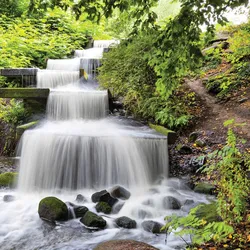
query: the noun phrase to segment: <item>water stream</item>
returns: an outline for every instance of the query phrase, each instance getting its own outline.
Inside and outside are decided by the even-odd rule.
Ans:
[[[47,118],[36,128],[25,132],[21,139],[18,151],[20,159],[18,186],[17,190],[0,190],[0,249],[72,249],[91,250],[100,242],[112,239],[135,239],[149,243],[160,249],[173,249],[177,246],[183,245],[183,241],[171,234],[165,244],[166,235],[154,235],[142,229],[141,224],[145,219],[149,219],[164,223],[164,217],[173,213],[186,214],[189,207],[185,202],[191,199],[194,204],[207,201],[202,195],[195,194],[177,179],[167,179],[168,169],[168,159],[167,138],[161,135],[137,122],[123,118],[108,116],[108,94],[106,90],[98,90],[91,71],[87,71],[90,66],[93,70],[93,59],[100,59],[103,52],[103,48],[109,46],[114,41],[95,41],[94,48],[83,51],[76,51],[75,59],[48,60],[47,69],[38,72],[38,87],[52,89],[47,104]],[[131,192],[131,196],[118,213],[105,217],[108,223],[108,227],[104,231],[91,232],[82,225],[77,218],[64,223],[58,223],[55,228],[48,225],[39,218],[37,211],[39,201],[46,196],[56,196],[64,201],[76,203],[75,199],[77,194],[83,194],[87,199],[85,205],[92,211],[96,212],[90,198],[93,192],[112,187],[117,184],[122,185]],[[121,216],[127,216],[136,220],[138,225],[136,229],[119,229],[113,224],[114,219]],[[173,211],[167,208],[164,199],[168,195],[176,197],[182,203],[182,209]],[[79,78],[79,70],[82,66],[90,77],[90,82]],[[15,196],[14,202],[2,202],[5,194],[11,194]],[[83,65],[82,61],[88,62]]]

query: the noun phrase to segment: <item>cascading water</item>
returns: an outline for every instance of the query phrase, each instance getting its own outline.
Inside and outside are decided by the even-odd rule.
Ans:
[[[7,194],[15,194],[16,200],[10,203],[5,203],[0,199],[0,225],[0,244],[2,249],[23,249],[28,250],[39,249],[92,250],[98,243],[112,239],[132,239],[144,241],[161,249],[173,249],[181,243],[173,234],[168,237],[168,244],[165,246],[165,235],[157,236],[143,230],[141,224],[144,219],[152,219],[164,224],[164,217],[172,213],[165,204],[166,196],[173,195],[179,199],[183,209],[174,212],[181,215],[186,213],[185,201],[191,198],[195,205],[199,201],[207,202],[201,195],[195,195],[177,180],[166,180],[168,169],[167,137],[160,135],[147,127],[130,120],[113,117],[107,117],[108,111],[108,92],[97,90],[93,75],[89,72],[91,81],[79,80],[79,71],[81,58],[69,60],[49,60],[47,69],[38,73],[38,87],[45,87],[50,88],[50,94],[47,105],[47,119],[34,129],[26,131],[22,137],[19,148],[20,164],[18,187],[18,192],[12,191]],[[95,212],[94,204],[90,202],[90,196],[94,191],[103,188],[108,188],[116,184],[122,185],[130,190],[132,195],[122,208],[119,213],[107,218],[108,225],[105,230],[98,232],[90,232],[79,223],[79,219],[73,219],[63,224],[59,224],[52,230],[43,224],[37,213],[38,202],[45,196],[55,195],[65,201],[75,202],[76,194],[82,193],[89,200],[85,204],[91,211]],[[129,216],[137,221],[137,229],[129,230],[121,230],[113,225],[113,219],[120,216]],[[91,49],[82,54],[84,60],[98,59],[90,56],[95,50]],[[113,43],[109,41],[94,42],[96,47],[104,48]],[[7,193],[3,191],[0,196]]]

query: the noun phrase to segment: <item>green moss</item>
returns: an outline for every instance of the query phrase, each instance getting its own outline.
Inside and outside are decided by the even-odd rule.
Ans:
[[[175,132],[173,131],[168,129],[162,126],[158,125],[156,125],[149,123],[149,127],[166,136],[169,136],[167,135],[171,132]]]
[[[203,219],[208,222],[212,222],[221,221],[221,217],[218,215],[217,210],[217,204],[218,203],[214,202],[210,204],[203,204],[199,206],[195,214],[199,219]]]
[[[80,221],[86,226],[89,227],[101,228],[101,229],[105,228],[106,224],[106,221],[101,217],[90,211],[88,211],[88,213],[87,211],[83,217],[82,217]]]
[[[68,209],[65,203],[59,199],[55,197],[46,197],[40,201],[38,209],[39,216],[43,219],[45,219],[51,221],[59,220],[60,221],[69,219],[68,218]]]
[[[96,206],[96,211],[98,212],[102,212],[106,214],[110,214],[112,209],[110,205],[109,207],[109,204],[105,202],[101,202],[103,201],[99,202],[98,203]]]
[[[0,91],[0,98],[18,98],[22,99],[33,98],[47,98],[49,94],[50,90],[48,89],[27,88],[26,88],[1,88]]]
[[[211,184],[207,183],[199,183],[195,186],[194,190],[195,192],[200,193],[208,194],[212,195],[213,194],[215,190],[215,186]]]
[[[12,172],[8,172],[6,173],[0,174],[0,187],[13,187],[15,183],[15,181],[17,177],[17,173]]]

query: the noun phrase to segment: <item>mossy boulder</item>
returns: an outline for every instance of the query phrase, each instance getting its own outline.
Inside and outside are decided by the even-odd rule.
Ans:
[[[218,203],[214,202],[210,204],[205,204],[199,205],[198,209],[197,209],[195,214],[199,219],[203,219],[209,223],[212,222],[221,221],[221,218],[217,212],[217,204]]]
[[[92,202],[96,203],[99,202],[104,202],[108,203],[111,207],[116,203],[118,202],[118,199],[112,197],[108,191],[107,190],[104,190],[97,192],[92,195],[91,198]]]
[[[207,194],[211,195],[214,194],[215,190],[216,190],[215,186],[209,183],[199,183],[195,186],[194,190],[195,192],[200,193]]]
[[[131,240],[112,240],[110,241],[104,242],[99,244],[94,250],[125,250],[123,249],[132,250],[139,250],[137,249],[144,250],[156,250],[158,249],[154,247],[142,242]]]
[[[98,202],[96,206],[95,207],[97,212],[102,212],[106,214],[110,214],[112,210],[111,206],[109,206],[109,204],[105,202]]]
[[[136,228],[136,221],[129,218],[130,217],[123,216],[118,218],[115,221],[115,222],[117,225],[118,226],[124,228],[131,229]]]
[[[14,187],[15,181],[17,177],[17,173],[13,172],[5,172],[7,173],[0,174],[0,187]]]
[[[55,197],[46,197],[40,201],[38,209],[38,213],[41,219],[52,222],[57,221],[64,221],[68,220],[68,210],[67,206],[64,202],[59,199]]]
[[[102,217],[97,215],[94,213],[90,211],[87,211],[83,217],[82,217],[80,221],[87,227],[94,228],[104,229],[105,228],[107,223],[106,222]]]

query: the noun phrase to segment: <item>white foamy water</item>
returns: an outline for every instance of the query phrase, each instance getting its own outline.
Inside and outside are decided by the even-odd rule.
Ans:
[[[82,50],[75,50],[74,57],[79,57],[90,58],[94,58],[98,59],[102,58],[103,54],[103,49],[105,49],[101,47],[99,48],[93,48]]]
[[[53,120],[59,120],[82,119],[80,118],[89,119],[100,119],[105,117],[108,113],[108,95],[107,91],[102,91],[75,89],[59,89],[51,91],[47,105],[47,115],[48,119]]]
[[[85,70],[87,73],[90,80],[92,79],[96,79],[97,71],[98,67],[102,66],[101,65],[101,61],[98,59],[82,58],[80,60],[80,68]]]
[[[107,91],[96,90],[96,81],[78,81],[79,76],[80,58],[67,60],[48,60],[47,70],[38,72],[38,87],[50,87],[50,94],[47,105],[47,119],[42,122],[35,128],[27,131],[23,134],[18,148],[19,164],[19,169],[17,190],[0,190],[0,248],[6,250],[14,249],[23,250],[45,249],[50,250],[93,250],[98,243],[108,240],[117,239],[132,239],[146,242],[162,250],[171,250],[184,243],[171,234],[165,244],[166,234],[157,236],[143,230],[141,224],[144,220],[148,219],[164,223],[164,217],[173,213],[183,215],[187,213],[189,206],[184,204],[186,200],[191,199],[193,203],[206,202],[203,196],[193,193],[178,180],[167,180],[168,168],[168,152],[167,137],[161,135],[149,128],[135,121],[123,118],[106,117],[108,108],[108,96]],[[94,232],[85,228],[78,218],[52,226],[42,221],[37,213],[39,201],[46,196],[55,196],[64,201],[76,203],[75,198],[79,193],[85,196],[88,201],[83,204],[96,213],[95,204],[90,201],[91,194],[102,189],[107,189],[118,184],[128,189],[132,194],[129,200],[125,202],[121,210],[108,216],[101,214],[107,222],[105,230]],[[86,58],[81,59],[81,64],[89,74],[89,79],[94,79],[97,65],[96,55],[91,56],[93,50],[85,53]],[[137,222],[137,229],[120,229],[115,226],[114,219],[121,216],[128,216]],[[169,210],[166,201],[167,196],[174,196],[179,200],[182,206],[180,210]],[[94,45],[101,48],[109,46],[112,42],[108,41],[98,41]],[[11,202],[4,202],[2,197],[7,194],[15,195],[15,200]]]
[[[63,86],[67,85],[71,83],[75,83],[80,80],[80,75],[79,71],[71,71],[53,70],[39,70],[37,73],[37,87],[40,88],[55,88],[59,86]]]
[[[107,48],[111,46],[111,45],[115,45],[120,43],[120,41],[118,40],[95,40],[94,43],[94,48]]]
[[[73,58],[75,59],[49,59],[47,62],[47,69],[50,70],[56,70],[73,71],[78,71],[80,68],[80,62],[78,58]]]

